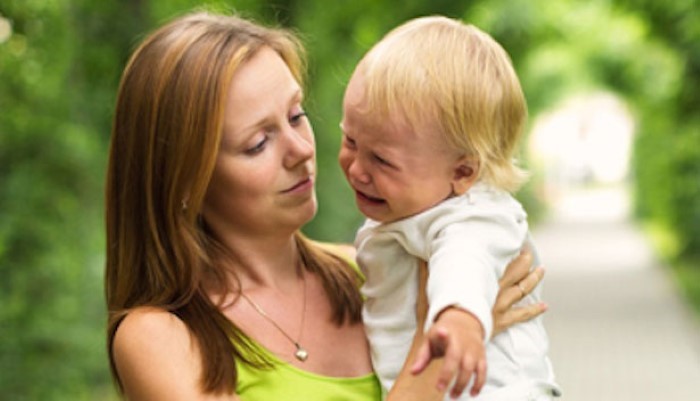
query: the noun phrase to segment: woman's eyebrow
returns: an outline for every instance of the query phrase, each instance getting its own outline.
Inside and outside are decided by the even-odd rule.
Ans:
[[[247,136],[248,134],[256,131],[268,124],[274,119],[272,114],[273,113],[269,112],[263,115],[256,121],[243,127],[239,130],[241,136]],[[289,98],[288,107],[303,100],[303,93],[300,87],[296,87],[293,91]]]
[[[290,98],[289,104],[291,105],[295,103],[302,102],[304,97],[302,89],[298,87],[293,93],[291,97]]]

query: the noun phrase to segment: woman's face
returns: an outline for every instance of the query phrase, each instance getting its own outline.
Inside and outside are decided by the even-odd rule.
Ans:
[[[233,234],[263,236],[273,233],[283,233],[296,231],[313,217],[317,209],[314,187],[315,175],[315,145],[312,129],[302,107],[302,90],[283,60],[273,49],[263,48],[240,67],[233,77],[225,107],[224,127],[216,166],[207,192],[203,209],[204,217],[209,225],[221,235]]]

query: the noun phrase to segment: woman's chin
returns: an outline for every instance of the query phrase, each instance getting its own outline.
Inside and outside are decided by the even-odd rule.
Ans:
[[[316,215],[318,211],[318,204],[315,195],[309,200],[309,204],[300,212],[299,217],[303,220],[301,224],[302,226],[308,223],[313,220]]]

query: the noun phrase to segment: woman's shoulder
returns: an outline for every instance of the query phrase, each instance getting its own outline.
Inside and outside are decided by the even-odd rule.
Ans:
[[[118,326],[114,336],[112,350],[118,369],[122,363],[137,363],[146,357],[166,360],[177,356],[178,352],[191,349],[190,342],[190,333],[184,322],[175,315],[163,309],[154,307],[139,307],[129,312]]]
[[[127,314],[119,325],[115,334],[114,343],[114,348],[125,348],[136,347],[150,343],[158,344],[162,341],[173,342],[189,337],[189,331],[185,323],[174,314],[164,309],[155,307],[139,307],[132,310]]]
[[[317,246],[344,259],[355,262],[356,254],[356,250],[353,245],[341,243],[315,242],[314,242]]]
[[[189,395],[193,396],[199,393],[199,379],[201,372],[201,360],[198,347],[186,324],[175,315],[165,310],[153,307],[140,307],[129,312],[118,327],[114,337],[112,352],[116,369],[127,396],[134,399],[150,399],[150,397],[173,396],[169,399],[185,399]]]
[[[145,358],[165,362],[169,359],[184,358],[193,358],[196,351],[192,346],[193,339],[187,326],[182,320],[172,313],[163,309],[154,307],[139,307],[129,312],[119,325],[114,336],[112,351],[118,368],[121,362],[138,363]]]

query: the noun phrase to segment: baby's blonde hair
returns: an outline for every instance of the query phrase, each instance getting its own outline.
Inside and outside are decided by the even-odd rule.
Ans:
[[[479,179],[510,192],[516,191],[525,180],[526,174],[515,165],[513,156],[527,116],[526,102],[518,79],[507,53],[494,39],[474,26],[441,16],[433,16],[414,19],[394,29],[370,50],[357,68],[363,76],[365,84],[363,104],[365,117],[373,119],[386,119],[387,115],[403,117],[412,127],[434,126],[442,133],[449,146],[468,156],[476,157],[480,164]]]

